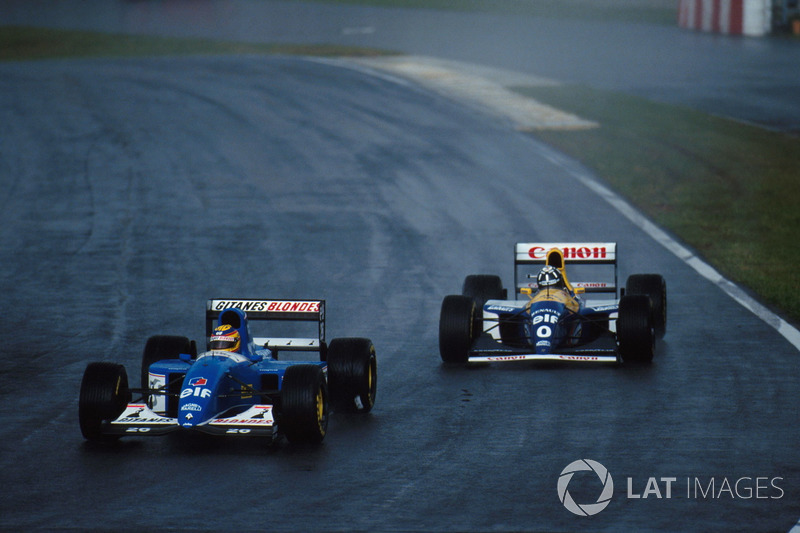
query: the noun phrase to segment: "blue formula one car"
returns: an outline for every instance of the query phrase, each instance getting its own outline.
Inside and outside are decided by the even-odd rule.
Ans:
[[[439,329],[440,358],[447,363],[486,363],[500,361],[549,361],[610,363],[631,362],[650,362],[654,355],[656,338],[665,335],[667,316],[666,282],[660,274],[636,274],[628,277],[625,288],[618,293],[616,243],[517,243],[515,249],[515,298],[509,300],[500,278],[494,275],[470,275],[465,278],[461,295],[447,295],[442,302]],[[565,266],[582,270],[588,281],[569,283]],[[589,293],[607,296],[594,300],[584,298]],[[608,273],[603,277],[596,273],[602,266]]]
[[[141,368],[141,388],[129,388],[126,369],[122,365],[106,362],[91,362],[85,370],[80,389],[79,420],[83,436],[89,440],[111,440],[125,436],[155,436],[177,431],[196,431],[218,435],[266,437],[273,441],[284,435],[292,443],[320,443],[326,436],[329,414],[333,409],[357,413],[368,413],[374,405],[377,381],[376,353],[372,342],[365,338],[340,338],[325,342],[325,300],[213,299],[208,301],[206,315],[207,350],[198,354],[195,342],[186,337],[158,335],[149,338],[143,352]],[[314,338],[252,337],[250,327],[252,321],[274,321],[317,322]],[[284,361],[278,356],[287,352],[309,352],[315,355],[315,361],[296,360],[301,354],[293,354]]]

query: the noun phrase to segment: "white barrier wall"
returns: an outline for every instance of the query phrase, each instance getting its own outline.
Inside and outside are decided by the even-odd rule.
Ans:
[[[771,0],[679,0],[678,22],[681,27],[703,31],[735,35],[762,36],[770,32],[771,26]]]

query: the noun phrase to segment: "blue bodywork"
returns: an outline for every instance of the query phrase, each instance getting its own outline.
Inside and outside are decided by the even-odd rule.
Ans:
[[[160,403],[155,395],[156,402],[151,406],[155,412],[178,418],[178,424],[182,427],[189,428],[204,424],[212,419],[241,412],[254,405],[275,403],[271,396],[279,396],[283,375],[288,367],[298,363],[294,361],[280,361],[274,358],[271,349],[257,347],[250,332],[245,313],[236,308],[227,308],[219,314],[226,323],[231,323],[231,313],[239,320],[239,331],[242,347],[240,354],[221,351],[210,351],[199,354],[195,360],[188,354],[183,354],[177,359],[166,359],[150,365],[151,385],[153,376],[164,376],[162,385],[172,394],[162,397],[166,400]],[[325,361],[308,361],[325,368]]]
[[[618,311],[618,305],[612,301],[595,306],[588,306],[582,299],[571,294],[567,291],[551,291],[550,295],[545,291],[541,291],[527,302],[518,302],[511,306],[506,302],[488,302],[484,307],[484,339],[471,353],[477,355],[486,351],[490,345],[492,354],[504,350],[498,343],[508,346],[508,352],[515,352],[520,350],[537,354],[552,354],[564,349],[570,349],[591,343],[609,331],[609,322],[613,314]]]

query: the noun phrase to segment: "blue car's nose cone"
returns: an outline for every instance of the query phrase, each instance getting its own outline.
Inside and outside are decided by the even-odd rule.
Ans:
[[[187,374],[180,394],[178,414],[178,421],[181,426],[188,427],[192,427],[209,419],[214,414],[213,399],[213,384],[214,378],[205,376],[191,376]]]
[[[178,404],[178,423],[184,427],[192,427],[206,422],[219,413],[220,409],[218,397],[221,384],[225,378],[229,364],[227,358],[208,355],[201,355],[185,375]]]

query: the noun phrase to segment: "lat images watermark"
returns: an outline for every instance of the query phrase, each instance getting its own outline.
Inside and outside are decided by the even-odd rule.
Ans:
[[[607,469],[603,465],[596,461],[589,459],[581,459],[571,463],[564,468],[560,474],[557,487],[559,498],[566,509],[575,514],[581,516],[592,516],[602,511],[610,503],[614,487],[613,480]],[[568,487],[573,478],[574,474],[582,471],[592,471],[596,474],[602,487],[600,494],[596,502],[580,504],[575,501],[569,491]]]
[[[661,477],[648,477],[645,481],[627,477],[626,488],[626,498],[634,500],[649,499],[722,500],[775,500],[784,498],[783,477],[775,476],[705,477],[689,476],[681,479],[676,476],[663,476]],[[567,510],[578,516],[593,516],[604,510],[610,503],[614,494],[613,478],[607,468],[599,462],[589,459],[579,459],[564,467],[558,478],[557,489],[559,500]],[[580,497],[574,497],[575,489],[579,490]],[[572,482],[573,493],[569,491]],[[599,494],[594,502],[594,494]]]

